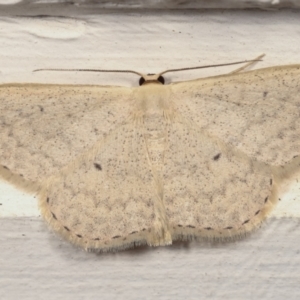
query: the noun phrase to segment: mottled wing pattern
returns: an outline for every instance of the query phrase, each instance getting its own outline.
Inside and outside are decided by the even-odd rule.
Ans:
[[[214,238],[225,238],[238,236],[251,230],[260,224],[277,200],[277,187],[281,179],[300,169],[300,121],[300,65],[268,68],[249,72],[195,80],[171,85],[173,95],[171,100],[174,107],[174,113],[178,115],[180,120],[172,124],[169,136],[169,148],[165,163],[164,198],[167,214],[173,233],[173,238],[185,238],[191,236]]]
[[[171,236],[166,237],[162,229],[165,225],[159,203],[158,189],[154,180],[146,153],[146,147],[141,128],[132,123],[123,125],[100,142],[87,152],[82,154],[76,161],[65,167],[59,175],[50,179],[40,199],[40,204],[43,214],[55,230],[61,233],[72,242],[85,248],[100,251],[119,250],[141,244],[157,245],[161,244],[165,245],[167,240],[171,243]]]
[[[282,66],[256,70],[249,72],[201,79],[188,82],[184,82],[171,85],[173,93],[173,101],[177,111],[204,131],[226,143],[230,146],[243,152],[253,159],[277,166],[283,166],[294,158],[300,155],[300,75],[300,65],[293,65],[289,66]]]
[[[151,81],[142,88],[135,89],[116,87],[40,85],[0,85],[0,176],[16,185],[32,191],[39,191],[39,202],[43,215],[54,229],[76,244],[88,249],[103,251],[124,249],[136,244],[167,245],[173,240],[194,237],[220,239],[240,236],[258,226],[277,201],[277,187],[283,177],[299,170],[300,162],[300,65],[277,67],[174,84],[165,87]]]
[[[168,133],[167,151],[165,155],[164,182],[164,203],[173,239],[186,239],[190,236],[214,238],[219,239],[238,236],[251,230],[260,223],[272,206],[277,189],[273,187],[273,181],[271,169],[262,163],[254,162],[238,150],[233,150],[225,144],[209,136],[195,125],[182,120],[175,120],[170,126]]]
[[[126,119],[130,112],[132,104],[130,100],[131,88],[83,86],[35,85],[0,85],[0,175],[18,186],[23,184],[21,178],[31,182],[40,182],[52,174],[58,172],[60,168],[75,158],[81,153],[93,146],[95,142],[102,138]]]

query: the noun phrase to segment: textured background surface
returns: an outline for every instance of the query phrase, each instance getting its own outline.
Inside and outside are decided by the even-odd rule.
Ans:
[[[46,226],[40,218],[35,198],[27,195],[4,183],[0,184],[0,268],[0,299],[70,298],[75,299],[117,298],[138,299],[179,299],[185,296],[191,299],[207,298],[218,299],[282,299],[283,295],[292,299],[299,299],[300,289],[298,285],[300,279],[299,244],[300,188],[296,177],[274,213],[279,219],[271,218],[264,227],[247,239],[234,243],[218,245],[190,243],[164,248],[144,248],[116,254],[96,255],[87,253],[75,248],[48,231]],[[43,17],[28,17],[29,11],[19,6],[18,16],[10,17],[0,10],[0,45],[0,82],[86,83],[137,86],[137,78],[133,75],[78,73],[31,73],[34,68],[99,68],[132,69],[143,72],[155,72],[168,68],[228,62],[253,58],[262,53],[268,54],[263,61],[255,68],[283,64],[300,63],[300,12],[294,11],[269,12],[255,11],[209,11],[203,12],[181,11],[174,12],[162,11],[148,11],[104,12],[94,15],[77,12],[62,18],[61,10],[52,8],[40,13]],[[225,73],[234,68],[229,67],[190,72],[175,73],[167,76],[168,81],[176,81]],[[53,17],[44,17],[49,14]]]
[[[67,0],[1,0],[0,4],[13,4],[17,3],[22,9],[26,8],[33,9],[36,11],[40,10],[39,6],[44,6],[45,3],[50,7],[54,6],[55,7],[60,6],[60,9],[65,8],[68,10],[71,8],[73,12],[78,10],[95,11],[95,7],[97,9],[129,9],[133,8],[136,9],[199,9],[207,8],[212,9],[221,8],[230,9],[235,8],[239,9],[252,8],[268,9],[289,8],[300,8],[300,0],[208,0],[187,0],[183,1],[179,0],[117,0],[75,0],[71,1]],[[11,8],[7,7],[6,6],[5,11],[11,11]]]

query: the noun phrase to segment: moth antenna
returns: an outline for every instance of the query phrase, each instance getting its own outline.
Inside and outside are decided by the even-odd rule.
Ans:
[[[34,72],[43,71],[67,71],[72,72],[72,71],[93,72],[107,72],[124,73],[132,73],[142,77],[145,75],[141,73],[136,71],[130,70],[107,70],[89,69],[36,69],[32,71]]]
[[[158,74],[158,75],[162,75],[169,72],[174,72],[190,70],[200,69],[204,68],[217,67],[235,65],[237,64],[248,63],[243,69],[247,67],[249,65],[253,63],[253,62],[262,61],[262,57],[266,55],[264,54],[261,55],[256,58],[257,59],[252,60],[248,60],[236,62],[230,63],[221,64],[209,65],[200,66],[184,68],[172,69],[166,70]]]
[[[234,74],[244,70],[255,62],[255,61],[260,60],[262,60],[260,59],[266,55],[264,54],[262,54],[256,58],[255,59],[254,61],[249,61],[251,62],[245,63],[247,64],[231,72],[228,73],[230,74]]]
[[[253,60],[248,60],[230,63],[221,64],[209,65],[192,67],[184,68],[172,69],[166,70],[157,74],[157,76],[160,76],[166,73],[190,70],[200,69],[204,68],[217,67],[234,65],[238,64],[247,63],[246,65],[235,71],[233,72],[237,72],[244,69],[250,65],[254,62],[262,61],[262,59],[260,59],[266,55],[262,54],[255,59]],[[105,72],[126,73],[130,73],[135,74],[141,77],[144,77],[145,75],[139,72],[131,70],[109,70],[89,69],[36,69],[32,71],[34,72],[45,71],[65,71],[72,72],[76,71],[83,72]]]

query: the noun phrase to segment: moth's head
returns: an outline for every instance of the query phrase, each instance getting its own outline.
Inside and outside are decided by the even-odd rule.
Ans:
[[[163,86],[165,82],[164,77],[159,74],[146,74],[148,75],[143,74],[140,78],[139,83],[140,86],[145,85],[151,83],[158,84],[162,84]]]

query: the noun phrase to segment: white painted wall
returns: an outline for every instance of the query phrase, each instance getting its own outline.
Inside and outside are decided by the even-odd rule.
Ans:
[[[295,176],[273,215],[278,220],[270,219],[265,226],[245,240],[234,243],[216,245],[193,243],[161,248],[143,248],[116,254],[97,255],[86,253],[70,245],[49,231],[39,216],[35,198],[20,191],[5,183],[0,183],[0,263],[0,299],[141,299],[283,299],[300,299],[300,246],[299,242],[300,184]],[[135,86],[137,78],[133,75],[80,73],[53,73],[49,72],[31,73],[35,68],[73,68],[132,69],[143,72],[156,72],[164,69],[235,61],[254,58],[262,53],[267,53],[264,60],[254,68],[285,64],[300,63],[300,11],[139,11],[105,11],[95,14],[78,12],[63,18],[59,9],[46,10],[43,15],[51,13],[52,17],[24,17],[30,13],[20,7],[17,15],[11,16],[0,12],[0,83],[29,82],[116,85]],[[226,73],[235,67],[169,74],[166,80],[175,81]]]

